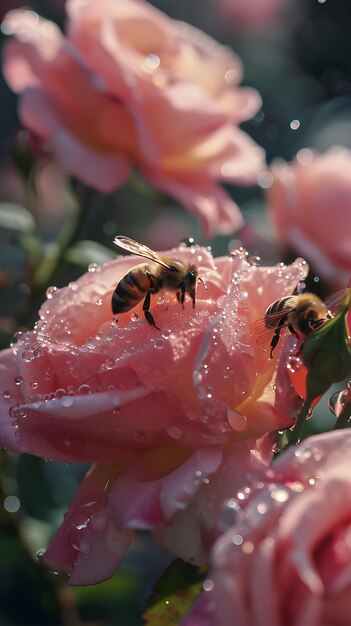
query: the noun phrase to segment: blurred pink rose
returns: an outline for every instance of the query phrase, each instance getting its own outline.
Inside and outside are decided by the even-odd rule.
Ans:
[[[261,30],[265,28],[271,28],[281,21],[289,8],[290,0],[215,0],[220,14],[236,28],[244,28]]]
[[[254,482],[240,490],[237,499],[228,501],[223,513],[223,524],[234,523],[216,543],[212,555],[212,569],[205,584],[207,589],[182,626],[226,626],[230,623],[242,626],[261,626],[267,624],[277,626],[296,625],[321,626],[349,626],[351,611],[351,580],[350,571],[351,549],[351,432],[346,429],[312,437],[281,455],[268,472],[257,474]]]
[[[271,440],[256,441],[268,433],[293,424],[295,397],[286,381],[275,377],[277,360],[269,360],[267,350],[256,344],[252,325],[273,299],[290,293],[307,270],[301,260],[288,267],[263,268],[250,265],[243,250],[215,260],[206,248],[196,247],[174,249],[165,254],[197,265],[208,287],[199,284],[195,310],[187,300],[183,311],[172,292],[152,297],[152,313],[161,331],[151,327],[142,316],[142,304],[117,319],[111,315],[111,297],[117,283],[139,260],[135,256],[121,257],[100,267],[93,267],[76,282],[61,290],[50,289],[34,331],[24,334],[16,345],[0,354],[0,442],[7,448],[52,459],[68,461],[83,460],[97,463],[85,479],[44,559],[52,568],[72,573],[71,582],[75,584],[93,583],[110,576],[129,546],[132,528],[154,529],[155,541],[182,557],[200,563],[206,560],[207,550],[217,535],[217,515],[223,498],[232,494],[233,485],[240,486],[244,474],[260,460],[269,460],[273,454]]]
[[[332,289],[340,289],[346,287],[351,274],[351,152],[344,148],[333,147],[323,155],[315,154],[309,149],[302,149],[291,164],[280,162],[272,166],[273,184],[267,191],[267,201],[282,244],[296,253],[303,255],[311,264],[314,272],[327,281]]]
[[[112,191],[128,179],[133,163],[154,186],[168,193],[201,217],[207,234],[215,232],[230,232],[243,223],[240,211],[228,194],[219,185],[220,181],[247,184],[254,183],[263,166],[263,152],[237,125],[251,118],[261,106],[260,97],[254,89],[238,87],[242,73],[241,60],[232,52],[193,27],[173,20],[142,0],[100,0],[68,0],[67,5],[67,38],[53,23],[40,19],[34,11],[22,10],[11,11],[4,20],[3,29],[17,38],[5,47],[4,74],[11,88],[21,94],[20,113],[24,124],[43,139],[67,171],[99,190]]]

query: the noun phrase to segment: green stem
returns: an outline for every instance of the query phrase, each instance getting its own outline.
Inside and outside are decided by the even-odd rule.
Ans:
[[[341,429],[350,426],[349,422],[351,415],[351,402],[348,402],[344,408],[342,412],[337,419],[334,429]]]
[[[298,416],[293,430],[291,435],[289,439],[288,446],[295,445],[299,443],[301,436],[304,424],[308,416],[309,411],[311,407],[312,400],[307,397]]]

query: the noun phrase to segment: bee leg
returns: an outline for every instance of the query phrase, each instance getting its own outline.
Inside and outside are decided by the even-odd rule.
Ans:
[[[149,310],[150,306],[151,291],[149,290],[146,295],[143,305],[143,309],[145,317],[149,324],[150,324],[157,329],[160,330],[160,328],[156,325],[153,317]]]
[[[279,342],[280,334],[281,329],[277,329],[274,334],[271,341],[270,348],[270,357],[272,360],[273,356],[273,351]]]
[[[298,336],[298,334],[295,330],[293,326],[290,323],[288,326],[289,331],[293,334],[293,335]]]
[[[181,288],[179,300],[181,304],[183,309],[185,308],[184,305],[186,289],[185,281],[180,284],[180,290]]]

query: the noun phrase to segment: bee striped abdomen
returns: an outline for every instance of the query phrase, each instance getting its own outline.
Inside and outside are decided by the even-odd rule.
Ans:
[[[277,300],[268,307],[265,314],[265,321],[266,327],[274,329],[278,326],[280,321],[278,316],[277,319],[277,314],[281,312],[281,317],[284,318],[286,314],[285,309],[288,303],[291,299],[291,296],[286,296]],[[273,320],[269,318],[273,316]]]
[[[143,272],[133,269],[120,280],[112,296],[112,309],[114,314],[126,312],[136,306],[141,300],[143,298],[149,287],[149,282],[147,276]]]

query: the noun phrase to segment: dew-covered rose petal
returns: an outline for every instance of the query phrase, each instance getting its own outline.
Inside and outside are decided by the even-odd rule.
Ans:
[[[146,454],[117,480],[109,495],[109,506],[115,520],[121,527],[150,529],[169,524],[179,510],[185,509],[198,490],[202,481],[218,470],[222,460],[222,451],[218,448],[200,448],[186,459],[186,451],[170,447],[161,447]]]
[[[71,504],[62,524],[56,533],[43,557],[44,564],[54,571],[62,571],[70,574],[70,584],[81,585],[94,584],[111,577],[114,571],[124,557],[131,540],[131,531],[117,527],[108,508],[107,490],[110,481],[114,481],[120,470],[118,466],[112,465],[96,465],[88,474]]]
[[[96,502],[89,495],[90,485],[97,486],[96,513],[103,516],[108,512],[107,536],[98,537],[88,524],[81,528],[84,546],[77,562],[75,550],[67,539],[67,532],[76,535],[70,520],[84,511],[85,482],[47,554],[62,554],[63,562],[59,567],[70,571],[75,585],[93,582],[95,561],[107,550],[106,567],[110,573],[129,542],[131,528],[152,529],[156,542],[181,557],[205,564],[210,547],[218,535],[222,500],[232,496],[233,484],[239,488],[246,472],[270,461],[275,432],[290,425],[297,398],[291,386],[287,395],[284,381],[278,380],[277,358],[284,348],[284,337],[277,348],[273,359],[269,359],[269,346],[258,344],[255,323],[272,301],[281,296],[290,294],[307,270],[301,259],[288,267],[262,268],[249,263],[244,250],[234,251],[229,257],[213,258],[210,249],[195,246],[179,247],[159,254],[196,266],[205,284],[200,283],[197,288],[195,308],[187,295],[183,309],[172,292],[161,291],[151,297],[151,312],[160,329],[154,328],[144,319],[141,302],[128,312],[114,316],[111,309],[111,298],[117,284],[136,264],[134,256],[121,256],[101,266],[92,264],[84,275],[63,289],[49,288],[34,330],[23,333],[14,347],[0,353],[0,437],[2,445],[16,451],[35,454],[47,459],[96,462],[98,466],[87,479],[87,502]],[[112,472],[106,494],[99,486],[105,471]],[[96,566],[100,578],[106,575],[104,563]],[[56,556],[49,562],[54,569]]]

